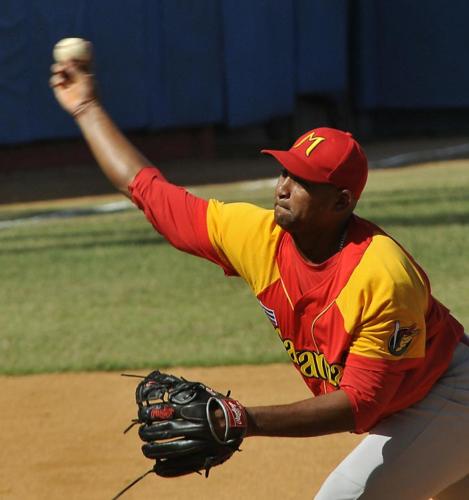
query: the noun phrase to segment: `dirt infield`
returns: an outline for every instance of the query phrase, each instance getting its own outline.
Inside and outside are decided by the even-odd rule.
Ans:
[[[124,436],[122,432],[135,412],[133,401],[135,379],[121,377],[116,373],[86,373],[14,377],[0,377],[1,390],[0,401],[2,411],[0,435],[1,448],[0,499],[110,499],[129,482],[149,468],[149,462],[139,452],[140,443],[135,429]],[[197,476],[165,480],[151,474],[122,497],[129,500],[146,498],[183,499],[288,499],[311,498],[327,474],[361,438],[350,433],[311,439],[285,439],[251,438],[244,441],[242,453],[237,453],[229,463],[212,470],[209,479]],[[242,366],[234,367],[178,369],[170,370],[175,374],[204,381],[221,391],[232,389],[233,395],[248,405],[284,403],[308,397],[309,393],[291,365],[271,365],[262,367]]]

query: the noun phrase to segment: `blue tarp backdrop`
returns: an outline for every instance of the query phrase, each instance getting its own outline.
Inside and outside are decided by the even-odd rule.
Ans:
[[[339,96],[354,90],[355,104],[362,109],[394,107],[469,107],[469,68],[462,57],[469,47],[469,32],[460,21],[469,15],[469,2],[454,0],[444,8],[435,0],[424,2],[360,0],[352,2],[345,0],[98,0],[0,0],[0,144],[11,144],[43,139],[71,137],[79,135],[75,125],[57,105],[48,86],[52,47],[60,38],[78,35],[93,42],[101,97],[112,115],[124,129],[157,129],[215,124],[237,127],[292,113],[297,95],[312,94]]]
[[[465,22],[469,17],[469,2],[465,0],[452,0],[446,4],[435,0],[420,1],[395,0],[391,2],[371,0],[362,0],[358,2],[357,21],[355,28],[358,40],[356,51],[358,56],[355,71],[357,78],[355,83],[357,104],[362,108],[368,109],[383,108],[454,108],[469,107],[469,68],[467,61],[469,50],[469,31]]]

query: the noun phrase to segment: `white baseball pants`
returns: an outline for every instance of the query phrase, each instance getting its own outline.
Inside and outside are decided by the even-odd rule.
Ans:
[[[328,477],[317,494],[314,500],[426,500],[430,498],[441,500],[469,500],[469,346],[461,342],[456,349],[450,366],[424,399],[412,406],[389,417],[378,424],[369,434],[342,462]]]

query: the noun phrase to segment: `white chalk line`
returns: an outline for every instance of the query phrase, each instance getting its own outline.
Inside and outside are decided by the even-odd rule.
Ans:
[[[0,229],[6,229],[27,224],[33,224],[42,222],[48,220],[61,219],[85,216],[116,213],[130,210],[136,207],[128,200],[123,201],[111,202],[97,205],[44,212],[31,215],[16,217],[10,219],[0,220]],[[276,179],[261,179],[253,181],[244,181],[237,183],[237,188],[241,191],[254,191],[274,187]]]
[[[47,220],[69,218],[101,214],[107,214],[125,211],[135,207],[130,201],[124,200],[125,201],[112,202],[86,207],[80,207],[60,210],[50,211],[22,217],[17,217],[0,221],[0,229],[5,229],[21,225],[41,222]]]
[[[0,221],[0,229],[5,229],[21,225],[41,222],[45,220],[69,218],[83,216],[115,213],[129,210],[136,207],[128,200],[112,202],[81,208],[74,208],[36,214],[24,217],[19,217]],[[392,168],[426,162],[448,160],[469,155],[469,143],[466,143],[457,145],[411,152],[392,156],[370,162],[370,168]],[[254,191],[274,187],[276,183],[276,178],[269,178],[250,181],[243,181],[230,183],[237,186],[235,187],[241,191]],[[196,187],[192,188],[197,191]]]

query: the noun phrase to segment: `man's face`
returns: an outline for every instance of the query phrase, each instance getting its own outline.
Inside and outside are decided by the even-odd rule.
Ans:
[[[315,183],[305,181],[295,176],[284,169],[279,177],[275,190],[274,213],[276,223],[285,230],[293,234],[326,227],[335,223],[337,213],[336,206],[338,195],[338,189],[332,185]]]

